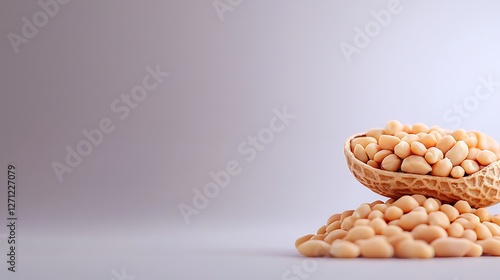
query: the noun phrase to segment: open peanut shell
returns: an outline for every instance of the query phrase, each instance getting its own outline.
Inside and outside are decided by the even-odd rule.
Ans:
[[[357,159],[351,150],[350,143],[353,138],[365,136],[364,134],[358,134],[348,138],[344,146],[344,152],[349,169],[357,180],[366,187],[378,194],[392,198],[398,198],[404,195],[420,194],[426,196],[430,196],[438,199],[445,203],[454,203],[460,200],[466,200],[473,208],[485,207],[493,205],[500,202],[500,161],[494,162],[475,173],[458,179],[447,177],[440,177],[428,175],[420,175],[401,172],[393,172],[375,168],[368,165]]]

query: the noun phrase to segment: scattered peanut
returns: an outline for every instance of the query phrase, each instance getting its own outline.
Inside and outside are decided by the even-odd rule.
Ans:
[[[469,251],[471,247],[471,242],[460,238],[448,237],[442,237],[434,240],[431,244],[435,251],[435,256],[440,257],[462,257],[466,255]]]
[[[394,249],[390,244],[385,237],[381,236],[375,236],[371,238],[364,240],[359,240],[358,243],[360,247],[361,251],[361,256],[368,258],[391,258],[394,254]]]
[[[303,243],[297,247],[297,250],[303,255],[309,257],[319,257],[328,256],[329,254],[330,248],[330,244],[322,240],[308,240]]]
[[[298,248],[298,246],[299,246],[303,243],[311,239],[314,235],[315,234],[308,234],[298,238],[295,243],[295,247]]]
[[[387,258],[391,257],[410,258],[455,257],[478,257],[484,254],[495,256],[500,256],[500,215],[493,215],[485,208],[474,209],[465,200],[458,201],[454,205],[443,203],[437,199],[420,195],[405,195],[395,200],[391,198],[385,202],[379,200],[369,203],[363,203],[354,210],[348,210],[330,216],[327,220],[327,224],[321,226],[315,234],[309,234],[298,238],[295,242],[295,246],[300,254],[309,257],[321,257],[354,258],[358,257],[373,258]]]
[[[434,258],[435,252],[432,246],[425,242],[420,240],[405,240],[400,242],[397,246],[395,250],[395,256],[401,258]]]
[[[359,256],[361,252],[359,246],[351,242],[342,240],[343,241],[336,242],[331,246],[330,251],[329,250],[331,256],[339,258],[355,258]]]

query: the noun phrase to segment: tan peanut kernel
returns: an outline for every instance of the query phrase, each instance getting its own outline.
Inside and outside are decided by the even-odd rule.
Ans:
[[[467,213],[471,213],[472,211],[472,209],[468,202],[463,200],[460,200],[454,204],[454,206],[458,211],[460,214]]]
[[[453,178],[462,178],[465,174],[465,169],[460,166],[454,166],[451,171],[450,174]]]
[[[423,138],[419,140],[427,149],[433,147],[437,144],[437,140],[435,135],[433,134],[426,134]]]
[[[478,171],[480,170],[478,163],[474,160],[466,159],[461,164],[461,166],[468,175],[473,174]]]
[[[464,213],[459,215],[459,218],[464,218],[473,223],[476,224],[480,223],[480,218],[472,213]]]
[[[475,148],[477,144],[477,138],[475,134],[473,133],[467,133],[467,137],[468,138],[464,139],[470,150],[470,148]]]
[[[434,164],[440,160],[442,160],[444,157],[442,151],[435,147],[430,147],[427,151],[424,156],[425,160],[430,164]]]
[[[437,201],[436,199],[432,198],[428,198],[424,203],[423,207],[426,209],[427,213],[434,212],[439,210],[440,206]]]
[[[477,241],[477,233],[472,229],[465,229],[462,238],[467,239],[474,242]]]
[[[420,140],[419,139],[419,137],[417,135],[413,134],[409,134],[405,136],[400,140],[407,142],[410,146],[412,142]]]
[[[392,154],[392,151],[388,150],[381,150],[375,154],[374,157],[374,161],[378,162],[376,163],[381,163],[384,158],[389,155]]]
[[[415,141],[411,143],[410,148],[411,152],[416,155],[421,156],[423,157],[427,151],[427,149],[424,144],[421,143],[417,141]]]
[[[436,176],[444,177],[448,177],[453,167],[453,165],[450,159],[448,158],[442,158],[444,159],[440,160],[433,165],[432,168],[431,175]]]
[[[367,137],[371,137],[376,139],[377,140],[378,140],[380,136],[384,134],[384,130],[383,129],[379,129],[375,128],[374,129],[370,129],[366,134]]]
[[[475,148],[471,148],[470,147],[469,152],[466,159],[470,160],[474,160],[475,162],[478,153],[482,150],[479,149],[474,147]]]
[[[403,214],[403,210],[397,206],[391,205],[386,210],[384,216],[387,221],[392,221],[401,218],[401,217]]]
[[[386,204],[378,204],[374,206],[373,205],[372,210],[377,210],[383,213],[385,213],[385,212],[388,207]]]
[[[477,224],[475,230],[477,237],[478,240],[482,240],[490,238],[494,237],[493,236],[491,232],[488,228],[488,227],[481,223],[479,224]]]
[[[312,236],[310,240],[322,240],[324,239],[326,235],[324,234],[316,234],[318,235],[314,235],[313,238]]]
[[[421,132],[428,133],[429,131],[429,127],[426,125],[422,123],[416,123],[418,124],[414,124],[412,128],[412,133],[416,134]]]
[[[443,134],[439,133],[441,132],[435,131],[430,131],[429,134],[433,134],[435,137],[437,142],[443,137]],[[435,144],[437,145],[437,143]]]
[[[390,120],[392,121],[388,121],[386,124],[385,130],[384,130],[386,134],[393,135],[397,133],[398,132],[402,132],[403,130],[404,125],[400,122],[397,120]]]
[[[381,149],[378,144],[374,143],[371,143],[367,145],[365,149],[365,152],[370,160],[373,160],[376,153],[380,151]]]
[[[386,200],[385,204],[389,206],[396,200],[393,198],[389,198],[391,199]]]
[[[491,137],[487,135],[480,132],[474,132],[476,135],[478,142],[476,147],[482,150],[489,150],[497,154],[500,152],[500,147],[498,142],[497,142]]]
[[[426,212],[422,212],[418,211],[420,212],[411,212],[403,215],[399,220],[399,226],[403,229],[409,231],[410,231],[416,226],[420,224],[427,223],[428,223],[428,215]]]
[[[355,220],[354,225],[354,227],[363,225],[365,226],[369,225],[370,221],[371,220],[367,219],[361,218],[363,219],[359,219]]]
[[[363,225],[359,226],[356,226],[349,230],[347,234],[343,239],[349,241],[354,241],[362,239],[367,239],[372,237],[375,236],[375,230],[371,227],[367,225]]]
[[[330,250],[330,254],[332,257],[343,258],[356,258],[360,255],[361,251],[358,245],[348,241],[340,240],[342,241],[336,242],[331,246]]]
[[[451,163],[452,162],[453,166],[456,166],[461,164],[463,160],[465,160],[468,154],[468,147],[466,143],[464,141],[460,140],[447,152],[445,153],[445,157],[450,159]]]
[[[368,215],[371,211],[369,204],[365,203],[363,203],[353,212],[352,217],[356,219],[368,218],[367,217]]]
[[[436,147],[437,148],[443,152],[443,154],[447,153],[456,143],[457,142],[454,138],[454,137],[450,135],[445,135],[447,136],[444,136],[437,142]]]
[[[440,211],[441,211],[447,215],[450,221],[451,222],[452,222],[456,220],[460,214],[458,210],[454,207],[448,204],[444,204],[440,206]]]
[[[485,221],[483,224],[484,225],[489,229],[492,234],[492,236],[500,236],[500,226],[494,223]]]
[[[429,225],[436,225],[446,229],[450,227],[450,221],[448,217],[445,213],[440,211],[435,211],[437,212],[433,212],[429,213]]]
[[[342,223],[339,219],[338,221],[336,221],[328,225],[326,229],[326,232],[329,233],[335,230],[340,229]]]
[[[403,127],[403,131],[409,133],[413,132],[412,131],[412,126],[409,124],[405,124]]]
[[[424,195],[418,194],[413,194],[412,197],[417,201],[420,206],[423,206],[424,204],[427,199]]]
[[[351,150],[355,150],[354,149],[357,144],[360,144],[364,149],[368,144],[373,143],[377,143],[377,139],[376,139],[372,137],[357,137],[351,140]]]
[[[411,155],[411,151],[410,144],[407,143],[409,142],[404,141],[400,141],[394,148],[394,153],[399,157],[402,159],[403,159]]]
[[[415,208],[410,212],[422,212],[427,213],[427,212],[426,208],[422,206],[419,206]]]
[[[357,144],[354,149],[353,153],[356,158],[361,161],[365,163],[368,162],[369,158],[364,149],[360,144]]]
[[[300,245],[306,241],[310,240],[314,235],[315,234],[309,234],[305,235],[301,237],[300,237],[296,240],[295,245],[296,248]]]
[[[394,154],[390,154],[383,159],[380,165],[383,170],[391,171],[395,172],[396,171],[400,168],[402,160],[401,162],[401,160],[398,156]]]
[[[464,229],[474,229],[476,226],[476,224],[464,218],[458,218],[452,223],[459,223],[463,225]]]
[[[382,211],[376,210],[372,210],[368,216],[368,219],[371,220],[378,218],[382,218],[384,217],[384,213],[380,212]]]
[[[465,140],[468,136],[467,132],[463,129],[456,129],[458,130],[453,131],[451,135],[452,136],[454,137],[456,141],[463,140]]]
[[[407,135],[408,135],[408,133],[403,131],[399,131],[395,133],[394,136],[399,137],[397,138],[401,139]]]
[[[411,233],[414,239],[419,240],[423,240],[428,243],[430,243],[434,240],[443,237],[447,237],[448,235],[446,231],[446,230],[439,226],[434,225],[430,226],[425,224],[421,224],[417,226],[411,231]]]
[[[374,201],[370,203],[369,204],[370,208],[372,208],[376,205],[383,204],[385,203],[381,200],[378,200]]]
[[[447,230],[449,236],[451,237],[455,237],[459,238],[462,237],[465,229],[461,223],[452,223],[448,229]]]
[[[496,224],[500,226],[500,214],[496,214],[498,215],[494,215],[492,218],[492,221]]]
[[[354,225],[354,223],[355,219],[351,216],[349,217],[347,217],[343,220],[341,225],[341,229],[348,230],[350,230]]]
[[[424,175],[428,173],[432,170],[432,168],[423,157],[413,155],[404,159],[401,166],[401,170],[404,172],[409,173]]]
[[[376,234],[378,235],[382,235],[384,230],[387,226],[387,224],[384,220],[383,218],[376,218],[372,220],[371,220],[369,225],[374,229]]]
[[[337,213],[332,215],[328,218],[327,223],[327,225],[329,225],[334,222],[337,221],[339,221],[341,218],[341,214],[339,213]]]
[[[388,225],[392,225],[399,226],[400,220],[398,219],[396,220],[395,220],[388,222]]]
[[[342,239],[343,238],[347,235],[347,231],[342,229],[336,229],[328,234],[324,239],[324,241],[330,244],[334,241],[338,239]]]
[[[393,247],[393,248],[397,248],[398,245],[402,242],[408,240],[414,240],[413,235],[409,232],[405,232],[398,233],[388,237],[387,240]]]
[[[499,239],[491,238],[487,238],[489,239],[477,241],[477,244],[481,246],[483,249],[483,253],[486,254],[494,256],[500,256],[500,241]]]
[[[480,164],[485,166],[497,161],[497,158],[496,154],[489,150],[482,150],[477,154],[476,159]]]
[[[330,248],[330,244],[322,240],[310,240],[303,243],[297,247],[298,252],[305,256],[310,257],[319,257],[328,256],[329,254]]]
[[[381,135],[378,142],[381,149],[389,150],[393,151],[395,146],[401,141],[398,137],[390,135]]]
[[[380,167],[379,163],[373,160],[369,160],[367,163],[368,165],[374,168],[378,168],[377,169]]]
[[[404,213],[407,213],[419,206],[418,202],[412,197],[408,195],[406,195],[401,197],[391,204],[391,206],[395,206],[401,208],[401,211],[402,209]]]
[[[433,258],[435,254],[433,247],[425,242],[420,240],[404,240],[398,244],[395,249],[395,256],[401,258]]]
[[[354,210],[346,210],[341,213],[341,218],[340,220],[341,222],[346,218],[350,216],[354,213]]]
[[[469,250],[466,254],[465,257],[480,257],[483,253],[483,247],[478,244],[472,242]]]
[[[391,258],[394,254],[394,249],[383,236],[375,236],[371,238],[357,241],[361,250],[361,256],[368,258]]]
[[[462,257],[466,255],[469,251],[471,247],[471,243],[469,240],[465,240],[460,238],[448,237],[443,237],[435,240],[430,244],[434,249],[436,257]]]
[[[382,234],[385,236],[389,237],[403,232],[403,229],[398,226],[394,225],[386,225],[388,226],[384,228]]]
[[[322,234],[326,233],[326,229],[327,227],[328,226],[324,225],[322,226],[317,230],[317,234]]]

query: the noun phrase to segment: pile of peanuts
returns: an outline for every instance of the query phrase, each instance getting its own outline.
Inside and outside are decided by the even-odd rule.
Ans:
[[[404,258],[463,257],[478,257],[483,255],[500,256],[500,215],[491,215],[487,209],[483,208],[474,209],[465,201],[461,200],[453,204],[443,204],[435,198],[428,198],[422,195],[405,195],[396,200],[390,199],[384,203],[380,200],[370,203],[361,204],[356,210],[349,210],[331,216],[326,223],[318,229],[316,234],[308,234],[297,239],[295,245],[299,253],[308,257],[321,257],[352,258],[360,257],[371,258],[389,258],[393,257]]]
[[[453,131],[434,126],[430,128],[423,124],[405,125],[395,120],[387,122],[385,129],[370,129],[365,136],[354,138],[351,142],[351,150],[357,159],[373,167],[389,171],[401,172],[424,175],[429,174],[435,176],[459,178],[473,174],[488,165],[500,159],[500,146],[492,137],[480,132],[467,132],[462,129]]]

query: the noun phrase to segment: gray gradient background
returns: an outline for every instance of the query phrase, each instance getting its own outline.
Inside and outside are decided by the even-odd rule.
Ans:
[[[330,214],[381,198],[360,185],[347,170],[342,151],[343,142],[349,135],[385,124],[391,118],[407,123],[421,122],[456,128],[445,116],[445,112],[473,95],[479,77],[491,76],[500,81],[500,4],[496,1],[401,1],[402,13],[393,16],[390,24],[348,63],[339,48],[341,42],[353,44],[355,26],[362,28],[373,19],[369,11],[385,9],[389,1],[280,1],[244,0],[221,20],[210,1],[70,1],[16,54],[7,39],[8,32],[21,33],[22,17],[31,18],[40,8],[36,1],[2,1],[0,5],[0,169],[0,183],[6,184],[6,164],[16,162],[18,169],[18,273],[7,272],[5,262],[6,242],[0,243],[0,279],[114,279],[113,271],[124,269],[137,280],[162,279],[282,279],[288,269],[303,262],[292,246],[296,237],[314,231]],[[495,279],[494,273],[500,261],[492,257],[470,260],[391,261],[318,259],[318,268],[307,279],[360,279],[365,277],[391,279],[477,279],[476,273],[481,270],[481,279]],[[211,180],[207,173],[221,171],[229,160],[238,160],[243,170],[187,226],[177,206],[192,201],[193,188],[201,188]],[[74,147],[83,137],[80,130],[96,128],[103,117],[109,117],[117,127],[60,183],[50,165],[54,161],[64,162],[66,144]],[[110,109],[111,102],[141,83],[146,66],[158,66],[171,74],[122,122]],[[249,163],[238,151],[238,145],[267,126],[275,108],[284,108],[297,117]],[[500,86],[461,122],[461,128],[481,130],[500,140],[499,118]],[[6,232],[6,187],[0,193],[0,239]],[[499,213],[499,205],[489,209]]]

